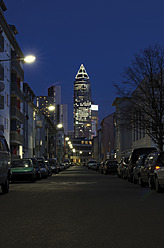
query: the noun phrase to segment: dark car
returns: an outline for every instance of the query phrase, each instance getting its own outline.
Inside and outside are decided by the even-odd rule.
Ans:
[[[48,159],[48,160],[50,164],[52,169],[52,173],[56,173],[56,175],[59,171],[59,168],[57,160],[52,158],[53,159]]]
[[[33,161],[36,172],[36,178],[37,180],[41,180],[42,177],[40,164],[39,163],[35,157],[33,158],[28,158],[31,159]]]
[[[2,191],[2,193],[8,193],[9,191],[9,182],[11,173],[10,168],[11,157],[8,145],[6,141],[5,137],[4,137],[2,132],[0,132],[0,184]]]
[[[45,159],[42,157],[36,157],[36,158],[39,163],[41,173],[42,177],[43,178],[47,178],[48,176],[48,169],[45,163]]]
[[[141,167],[144,166],[145,158],[146,160],[147,155],[143,154],[142,156],[141,154],[136,162],[136,164],[134,168],[133,169],[133,183],[140,183],[140,179],[141,179],[140,175]]]
[[[132,151],[129,157],[128,166],[128,181],[133,182],[133,169],[135,166],[139,156],[143,154],[148,154],[156,150],[156,148],[154,147],[144,147],[142,148],[137,148]]]
[[[88,162],[87,166],[89,168],[87,169],[92,169],[95,163],[96,164],[97,164],[96,160],[92,159]]]
[[[159,192],[163,191],[164,187],[164,152],[160,152],[162,153],[159,153],[156,163],[156,166],[154,172],[154,178],[155,188],[157,192]]]
[[[117,170],[118,164],[116,160],[107,160],[105,163],[105,165],[103,171],[103,172],[105,175],[110,174],[116,174],[117,172]]]
[[[156,160],[158,156],[159,152],[157,151],[155,151],[147,155],[146,160],[145,158],[144,164],[141,165],[140,172],[139,183],[142,187],[146,185],[149,185],[150,188],[153,188],[154,186],[154,172],[156,164]]]
[[[117,175],[122,178],[125,179],[127,179],[128,173],[128,163],[129,157],[123,157],[121,160],[121,161],[117,168]]]
[[[103,174],[103,171],[105,163],[104,161],[100,163],[99,170],[100,173]]]
[[[48,172],[48,175],[49,177],[52,176],[52,169],[51,165],[48,160],[45,160],[45,164],[47,168]]]
[[[30,159],[26,159],[27,158],[23,159],[12,159],[11,164],[11,182],[18,181],[30,180],[31,182],[35,182],[36,180],[36,172],[34,164],[32,160]]]
[[[161,169],[164,165],[164,152],[155,152],[150,155],[152,155],[151,160],[152,161],[150,165],[149,163],[148,174],[148,182],[149,188],[153,188],[153,189],[157,186],[156,183],[157,183],[156,180],[158,178],[160,178],[160,176],[158,172],[157,174],[158,170],[161,171]]]

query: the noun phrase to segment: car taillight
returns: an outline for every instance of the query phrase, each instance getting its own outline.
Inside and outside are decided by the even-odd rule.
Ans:
[[[156,166],[155,169],[160,169],[160,166]]]

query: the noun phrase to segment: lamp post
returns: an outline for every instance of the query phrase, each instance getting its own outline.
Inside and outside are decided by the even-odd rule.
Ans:
[[[27,55],[29,56],[26,56],[22,58],[18,58],[14,59],[10,58],[6,59],[0,59],[0,62],[11,61],[17,60],[16,61],[18,60],[19,61],[24,61],[26,63],[33,63],[36,59],[36,57],[32,55]]]
[[[15,58],[17,59],[13,58],[15,59],[11,58],[5,59],[0,59],[0,64],[1,62],[12,61],[23,61],[25,63],[33,63],[36,59],[37,58],[33,55],[28,55],[22,58]],[[5,84],[2,82],[0,82],[0,92],[2,92],[5,88]]]
[[[59,163],[63,162],[62,161],[62,157],[63,153],[62,148],[64,144],[63,145],[64,140],[63,125],[61,124],[59,124],[55,127],[57,127],[57,137],[56,142],[57,140],[57,155]]]

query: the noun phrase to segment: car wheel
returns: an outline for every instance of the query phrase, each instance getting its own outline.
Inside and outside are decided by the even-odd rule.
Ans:
[[[9,193],[9,182],[8,178],[7,178],[5,183],[1,185],[2,193],[4,194]]]
[[[156,176],[155,182],[155,186],[156,192],[160,193],[161,192],[161,188],[159,184],[158,178]]]

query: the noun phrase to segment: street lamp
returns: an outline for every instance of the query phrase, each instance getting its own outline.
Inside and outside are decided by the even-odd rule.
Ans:
[[[58,123],[57,128],[61,129],[63,126],[62,124],[59,124]]]
[[[5,59],[1,59],[0,62],[11,61],[17,60],[20,61],[24,61],[26,63],[33,63],[36,59],[36,57],[32,55],[27,55],[29,56],[26,56],[22,58],[18,58],[14,59],[16,58],[12,59],[13,58]]]
[[[22,58],[12,59],[13,58],[5,59],[0,59],[0,62],[11,61],[16,61],[14,60],[18,61],[16,60],[20,61],[24,61],[26,63],[33,63],[36,59],[36,57],[32,55],[27,55],[29,56],[26,56]],[[0,82],[0,92],[2,92],[5,88],[5,84],[2,82]]]
[[[55,110],[55,106],[54,105],[50,105],[48,108],[49,111],[54,111]]]
[[[32,55],[29,55],[25,57],[24,60],[26,63],[33,63],[36,59],[36,57]]]

